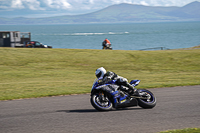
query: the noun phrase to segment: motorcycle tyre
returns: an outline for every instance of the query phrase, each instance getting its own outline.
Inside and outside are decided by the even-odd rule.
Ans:
[[[91,97],[90,101],[92,105],[96,110],[101,111],[109,111],[113,109],[113,105],[111,101],[108,102],[110,102],[110,106],[106,108],[104,108],[99,105],[97,105],[96,101],[95,103],[95,98],[98,96],[96,94],[92,94]]]
[[[152,92],[148,90],[144,89],[137,89],[140,90],[147,92],[151,95],[152,98],[153,96],[153,101],[151,102],[145,102],[143,99],[137,98],[138,104],[139,106],[145,109],[150,109],[156,106],[156,98]]]

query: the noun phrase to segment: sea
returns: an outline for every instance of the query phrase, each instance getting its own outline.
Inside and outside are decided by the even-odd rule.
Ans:
[[[161,22],[157,23],[131,23],[109,24],[70,24],[48,25],[0,25],[0,31],[10,31],[31,32],[31,41],[38,41],[44,44],[52,46],[53,48],[70,49],[102,49],[102,43],[105,38],[109,39],[112,45],[113,50],[140,50],[161,48],[172,49],[186,48],[195,46],[200,45],[200,22]]]

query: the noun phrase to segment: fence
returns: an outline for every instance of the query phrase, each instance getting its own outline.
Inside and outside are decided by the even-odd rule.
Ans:
[[[156,48],[152,48],[140,49],[141,51],[148,50],[171,50],[169,48],[163,47],[154,47]]]

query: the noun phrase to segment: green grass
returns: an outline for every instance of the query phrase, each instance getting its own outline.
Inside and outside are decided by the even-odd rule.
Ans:
[[[200,85],[200,49],[188,50],[173,50],[151,51],[105,50],[70,49],[38,49],[16,48],[0,48],[0,100],[4,100],[24,98],[48,96],[86,93],[90,92],[95,77],[94,73],[97,68],[102,66],[109,70],[113,71],[119,75],[125,77],[130,80],[133,79],[140,79],[141,82],[138,88],[145,88],[168,87],[175,86],[196,85]]]
[[[163,131],[159,133],[200,133],[200,128],[187,128],[179,130],[175,130]]]

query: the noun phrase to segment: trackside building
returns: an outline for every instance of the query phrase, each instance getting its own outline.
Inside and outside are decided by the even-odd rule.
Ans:
[[[23,47],[25,43],[26,42],[31,40],[31,34],[30,32],[26,32],[12,31],[0,31],[0,47]]]

